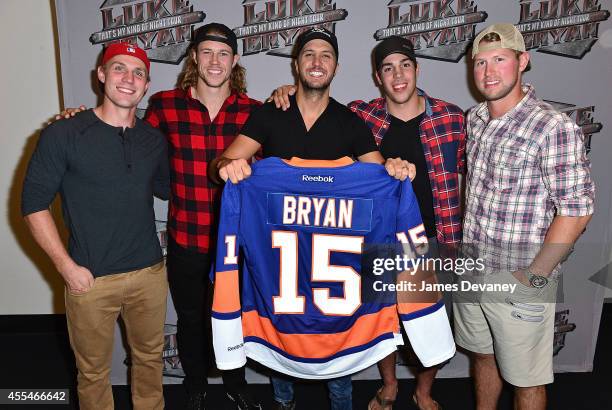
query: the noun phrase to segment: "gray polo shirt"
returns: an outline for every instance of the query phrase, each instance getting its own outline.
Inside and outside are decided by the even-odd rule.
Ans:
[[[162,260],[162,254],[156,232],[153,204],[153,195],[167,200],[170,193],[168,165],[167,142],[162,133],[138,118],[133,128],[114,127],[100,120],[92,110],[87,110],[70,119],[60,120],[50,125],[42,132],[36,149],[30,161],[24,184],[22,196],[22,215],[26,215],[48,209],[58,191],[61,195],[64,221],[70,233],[68,251],[76,263],[89,269],[95,277],[141,269],[152,265]]]

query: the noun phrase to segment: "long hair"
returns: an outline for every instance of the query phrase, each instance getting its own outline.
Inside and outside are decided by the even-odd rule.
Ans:
[[[197,50],[197,45],[192,46],[188,49],[185,63],[177,81],[177,87],[185,91],[190,87],[195,87],[199,78],[197,64],[194,57]],[[238,63],[232,69],[229,80],[230,89],[234,92],[239,93],[247,93],[246,73],[246,69]],[[213,29],[208,34],[221,34],[223,33],[218,33]]]

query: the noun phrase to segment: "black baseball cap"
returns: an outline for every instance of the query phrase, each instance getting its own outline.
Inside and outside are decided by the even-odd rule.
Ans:
[[[374,49],[374,58],[376,70],[379,70],[384,59],[388,56],[395,53],[403,54],[416,64],[417,64],[416,57],[412,43],[408,39],[397,36],[391,36],[380,42]]]
[[[304,46],[310,41],[316,39],[320,39],[326,41],[331,45],[334,50],[337,60],[339,55],[337,38],[334,33],[324,28],[320,27],[311,27],[298,36],[296,41],[294,51],[294,57],[297,58]]]
[[[203,41],[207,40],[220,42],[226,44],[232,48],[233,54],[237,54],[237,49],[238,47],[236,34],[228,27],[219,23],[210,23],[200,27],[195,31],[191,46],[191,47],[195,48]]]

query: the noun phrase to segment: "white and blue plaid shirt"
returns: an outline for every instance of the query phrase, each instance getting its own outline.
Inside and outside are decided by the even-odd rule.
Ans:
[[[485,102],[471,108],[467,118],[467,141],[466,145],[467,163],[466,208],[464,218],[463,243],[491,249],[528,249],[528,260],[537,253],[555,216],[585,216],[593,213],[595,188],[590,173],[590,161],[586,155],[583,132],[568,116],[555,110],[552,106],[536,98],[534,87],[524,83],[523,88],[525,96],[514,108],[499,118],[491,119]],[[503,261],[509,264],[506,269],[517,269],[525,266],[510,266],[512,261]]]

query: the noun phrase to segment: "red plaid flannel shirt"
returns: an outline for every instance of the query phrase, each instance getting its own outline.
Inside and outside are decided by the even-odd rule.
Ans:
[[[421,90],[417,89],[419,94],[425,98],[426,104],[425,114],[420,124],[420,135],[432,190],[434,213],[438,242],[449,244],[461,242],[462,232],[462,218],[458,177],[459,173],[465,174],[465,144],[466,138],[464,113],[459,107],[441,100],[430,97]],[[349,108],[365,121],[370,128],[379,146],[390,125],[390,115],[386,109],[386,103],[384,98],[377,98],[368,103],[360,100],[349,103]]]
[[[201,253],[208,253],[211,248],[220,196],[220,189],[208,179],[207,172],[208,164],[225,150],[239,133],[250,114],[261,103],[250,98],[245,94],[232,93],[225,101],[215,119],[211,122],[207,109],[197,100],[192,98],[190,90],[175,89],[156,93],[151,97],[145,118],[151,125],[158,128],[168,137],[172,193],[169,204],[168,232],[176,243],[187,249]]]

